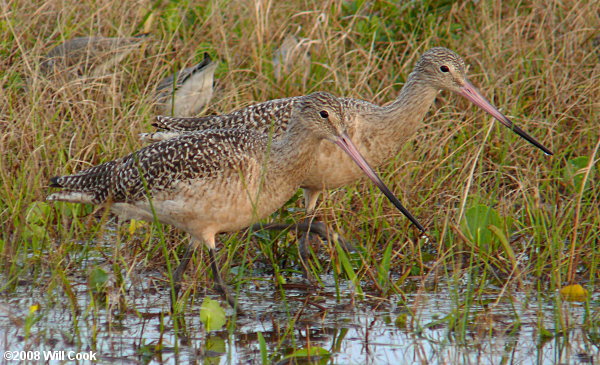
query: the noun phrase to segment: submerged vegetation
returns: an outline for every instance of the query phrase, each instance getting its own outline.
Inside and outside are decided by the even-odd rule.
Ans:
[[[210,270],[206,257],[195,257],[196,273],[189,269],[183,298],[169,315],[170,276],[188,238],[172,228],[137,222],[117,222],[103,210],[68,203],[46,204],[49,178],[115,159],[141,147],[137,134],[152,131],[154,89],[164,76],[201,60],[207,51],[218,63],[215,95],[206,113],[223,113],[261,101],[322,91],[384,104],[394,99],[421,53],[437,45],[455,50],[470,66],[469,79],[514,122],[556,153],[548,157],[458,96],[441,92],[418,133],[387,166],[379,169],[385,181],[429,231],[422,237],[373,185],[364,182],[327,192],[318,207],[318,216],[357,247],[350,253],[329,241],[314,246],[309,268],[325,290],[298,291],[293,282],[301,271],[294,232],[244,232],[220,237],[219,259],[226,280],[240,291],[244,304],[288,321],[243,333],[238,343],[256,346],[258,363],[309,357],[325,363],[343,361],[345,330],[317,331],[315,316],[330,324],[327,313],[342,310],[386,314],[373,320],[416,336],[442,327],[450,336],[431,340],[430,347],[450,342],[460,348],[503,333],[508,339],[503,352],[515,349],[513,341],[534,341],[539,350],[549,341],[564,349],[576,326],[584,334],[577,352],[597,355],[600,338],[600,300],[597,287],[600,258],[600,152],[600,17],[594,0],[504,2],[490,1],[287,1],[110,1],[101,2],[4,1],[0,31],[0,155],[0,331],[19,339],[0,338],[5,348],[35,349],[56,336],[51,324],[57,310],[72,314],[61,342],[79,349],[96,348],[102,336],[112,336],[134,318],[154,318],[160,335],[149,345],[139,333],[136,355],[140,361],[160,360],[167,348],[183,349],[208,332],[226,325],[231,334],[248,324],[247,319],[222,318],[220,306],[198,294],[210,293]],[[150,32],[148,43],[126,57],[113,74],[60,82],[41,76],[40,57],[68,38],[93,35],[126,36]],[[280,83],[275,80],[271,57],[289,32],[309,41],[310,72],[292,67]],[[301,192],[270,218],[274,221],[293,222],[303,220]],[[225,342],[208,336],[203,351],[229,352]],[[437,316],[422,318],[421,306],[437,306],[441,297],[446,305]],[[330,349],[310,345],[321,336],[334,336]],[[452,361],[452,355],[428,355],[425,361]],[[268,299],[276,311],[257,303]],[[570,311],[582,312],[575,323]],[[562,359],[560,354],[541,362]],[[77,330],[85,322],[86,332]]]

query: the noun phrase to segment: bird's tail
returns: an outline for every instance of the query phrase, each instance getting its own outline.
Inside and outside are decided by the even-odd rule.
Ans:
[[[51,194],[45,199],[48,201],[62,201],[76,203],[85,203],[94,204],[94,195],[87,193],[78,192],[72,191],[65,191],[63,192],[59,192]]]
[[[49,201],[65,201],[79,203],[85,203],[98,204],[104,202],[108,196],[112,185],[112,178],[114,174],[115,161],[105,163],[90,168],[73,175],[61,176],[57,176],[50,179],[49,187],[62,188],[66,190],[52,194],[45,198]]]
[[[157,131],[159,132],[147,133],[141,133],[140,132],[139,137],[142,142],[148,143],[152,143],[161,141],[169,139],[180,136],[185,133],[184,132],[180,132],[174,131],[176,132],[164,131]]]

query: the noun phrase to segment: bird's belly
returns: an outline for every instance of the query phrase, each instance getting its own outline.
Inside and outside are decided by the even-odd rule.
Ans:
[[[303,182],[301,186],[312,190],[335,189],[350,184],[363,177],[364,173],[360,169],[347,155],[341,155],[342,159],[336,159],[329,155],[328,158],[320,159],[313,167]],[[346,159],[350,161],[344,161],[343,159]]]
[[[334,189],[350,184],[366,176],[350,156],[343,151],[337,146],[331,143],[322,143],[318,156],[315,162],[307,175],[303,181],[301,187],[313,190]],[[370,150],[361,145],[356,145],[363,156],[373,168],[381,164],[378,158],[370,153]]]
[[[236,180],[226,183],[222,181],[212,183],[190,183],[178,186],[174,193],[163,193],[154,197],[151,207],[149,202],[145,200],[132,203],[119,203],[113,205],[112,210],[122,217],[145,220],[150,222],[154,220],[153,210],[159,222],[172,225],[189,233],[202,231],[223,232],[231,232],[240,230],[271,214],[288,200],[298,188],[298,186],[285,186],[273,191],[260,191],[257,186],[245,186],[244,182]]]

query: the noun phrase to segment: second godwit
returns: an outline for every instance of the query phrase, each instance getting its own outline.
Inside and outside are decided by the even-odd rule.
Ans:
[[[216,287],[223,293],[231,305],[235,304],[220,275],[215,255],[215,237],[217,233],[237,231],[269,215],[287,201],[300,186],[314,162],[322,140],[326,139],[333,142],[351,158],[377,185],[399,209],[405,211],[401,204],[371,169],[347,135],[347,118],[339,99],[326,93],[316,93],[296,99],[286,131],[281,138],[274,140],[268,135],[251,130],[232,129],[210,130],[181,136],[147,146],[136,152],[122,158],[95,166],[73,175],[52,178],[50,186],[66,189],[48,196],[47,200],[107,205],[118,216],[128,219],[155,220],[172,225],[190,234],[193,239],[193,248],[188,251],[175,272],[174,281],[178,282],[189,261],[192,252],[201,243],[207,245]],[[406,211],[409,218],[418,224]]]
[[[439,90],[447,90],[463,96],[486,111],[508,128],[550,156],[551,151],[514,124],[485,98],[467,79],[465,64],[461,57],[447,48],[437,47],[425,52],[418,61],[396,100],[385,106],[379,106],[363,100],[347,98],[340,99],[348,118],[348,132],[360,151],[373,167],[380,166],[396,156],[402,146],[419,128],[426,113],[430,108]],[[157,117],[156,126],[164,131],[144,135],[143,138],[150,140],[160,140],[191,131],[215,128],[244,128],[267,132],[272,131],[276,137],[282,135],[288,126],[293,106],[302,96],[275,100],[253,105],[226,115],[195,118],[179,118]],[[323,145],[319,151],[315,163],[301,185],[304,190],[306,209],[309,216],[313,213],[319,195],[322,190],[341,187],[355,181],[361,177],[360,171],[339,151],[328,145]],[[301,254],[306,255],[305,241],[301,239]]]
[[[209,54],[205,52],[203,61],[194,66],[186,68],[174,75],[167,77],[161,81],[157,87],[156,94],[157,104],[161,113],[167,115],[171,115],[175,117],[193,116],[201,111],[209,102],[213,94],[213,90],[214,74],[217,67],[217,63],[213,62]]]

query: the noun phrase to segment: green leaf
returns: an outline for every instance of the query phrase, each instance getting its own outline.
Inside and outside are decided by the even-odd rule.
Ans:
[[[316,358],[311,360],[317,360],[325,358],[326,359],[331,356],[331,352],[321,347],[312,347],[308,348],[303,348],[295,351],[291,354],[285,357],[285,359],[296,358]]]
[[[51,208],[46,202],[34,202],[29,205],[26,217],[26,222],[29,224],[38,224],[45,223],[46,217],[50,214]]]
[[[380,265],[378,267],[378,281],[381,287],[385,287],[385,286],[388,281],[390,269],[390,264],[392,252],[393,244],[389,243],[386,248],[382,257]]]
[[[204,325],[207,331],[211,331],[221,329],[225,325],[226,321],[226,314],[224,309],[220,305],[217,301],[213,300],[208,297],[205,297],[200,310],[200,319]]]
[[[567,162],[563,171],[563,177],[576,192],[580,192],[582,183],[587,171],[586,170],[589,164],[589,156],[580,156],[569,160]],[[595,174],[595,170],[593,164],[584,188],[587,189],[591,186],[590,182]]]
[[[336,250],[338,254],[338,258],[342,266],[343,270],[351,281],[353,282],[356,291],[360,296],[364,295],[359,281],[348,256],[344,250],[339,243],[336,243]]]
[[[504,227],[503,220],[497,212],[497,211],[492,208],[482,204],[478,204],[468,209],[461,225],[464,234],[475,243],[479,245],[492,243],[495,239],[489,227],[492,226],[498,227],[499,229]]]
[[[46,202],[33,202],[28,207],[25,218],[26,223],[23,230],[23,238],[27,240],[41,240],[47,235],[46,225],[46,221],[51,212],[51,208]]]
[[[226,344],[224,339],[216,335],[214,336],[210,336],[206,339],[205,346],[206,350],[209,351],[214,354],[225,354],[226,352]]]
[[[400,313],[396,318],[394,322],[395,326],[401,329],[407,329],[408,317],[408,313]]]
[[[500,241],[504,250],[507,255],[513,266],[517,266],[517,261],[516,256],[506,236],[502,230],[495,226],[491,225],[487,227],[493,232],[493,233]]]
[[[90,289],[94,292],[98,292],[102,291],[105,287],[108,281],[109,276],[106,271],[99,267],[95,267],[90,273],[88,279],[88,284]]]
[[[259,346],[261,357],[261,361],[263,365],[269,364],[268,360],[268,356],[266,342],[261,332],[257,332],[258,342],[259,342]]]

